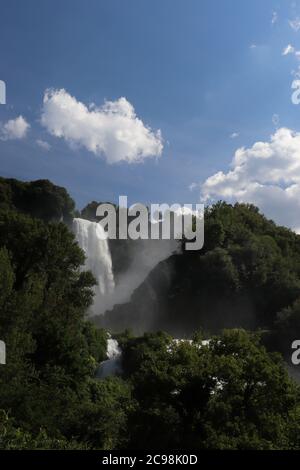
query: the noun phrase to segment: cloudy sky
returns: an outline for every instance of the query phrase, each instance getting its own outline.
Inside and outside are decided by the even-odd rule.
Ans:
[[[47,178],[67,188],[80,208],[91,200],[117,201],[120,194],[128,195],[130,202],[165,202],[192,203],[222,199],[256,203],[268,217],[300,231],[300,104],[295,104],[300,96],[300,16],[300,1],[182,0],[31,0],[1,0],[0,57],[0,80],[5,81],[7,89],[7,105],[0,105],[0,175],[25,179]]]

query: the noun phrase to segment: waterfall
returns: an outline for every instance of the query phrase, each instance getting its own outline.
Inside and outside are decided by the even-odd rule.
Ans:
[[[6,364],[6,346],[4,341],[0,340],[0,364]]]
[[[91,311],[93,315],[100,315],[107,311],[112,309],[115,304],[121,304],[129,301],[133,292],[145,279],[151,270],[161,261],[165,259],[173,253],[178,251],[179,245],[177,240],[140,240],[128,245],[131,252],[131,263],[126,272],[119,276],[116,287],[114,280],[110,250],[106,234],[102,226],[98,223],[79,218],[73,220],[73,228],[77,240],[80,246],[84,251],[86,256],[85,269],[91,270],[97,281],[93,305]]]
[[[85,269],[90,270],[96,278],[97,284],[95,288],[95,293],[93,311],[94,315],[98,313],[98,304],[102,310],[107,298],[113,293],[115,285],[112,267],[112,261],[106,234],[102,226],[98,223],[79,218],[75,218],[73,221],[73,229],[79,245],[83,250],[86,256],[85,265]]]
[[[106,354],[108,359],[102,362],[99,367],[97,371],[96,378],[102,379],[109,376],[114,375],[121,372],[121,355],[122,353],[117,341],[111,338],[108,338],[107,343],[107,350]]]

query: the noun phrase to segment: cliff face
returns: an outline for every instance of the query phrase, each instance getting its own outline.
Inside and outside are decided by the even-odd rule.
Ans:
[[[129,302],[119,305],[115,305],[113,309],[107,312],[102,316],[95,317],[96,324],[103,325],[107,328],[115,332],[120,332],[130,328],[135,334],[141,334],[146,331],[154,331],[161,328],[164,322],[163,312],[167,309],[168,299],[175,273],[173,269],[175,254],[166,260],[158,264],[150,273],[145,280],[133,293]]]

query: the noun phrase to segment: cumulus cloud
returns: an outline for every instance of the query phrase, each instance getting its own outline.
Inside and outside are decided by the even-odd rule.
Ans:
[[[0,123],[0,139],[5,141],[6,140],[22,139],[25,138],[30,127],[29,123],[28,123],[24,117],[20,115],[20,116],[15,119],[8,120],[6,123]]]
[[[49,151],[51,148],[50,144],[47,142],[43,140],[39,139],[37,139],[36,142],[37,145],[41,148],[46,151]]]
[[[93,105],[87,106],[68,93],[63,89],[58,90],[47,90],[44,96],[41,123],[47,129],[49,133],[57,137],[64,138],[72,147],[81,146],[98,156],[104,156],[108,163],[115,163],[124,160],[128,162],[142,162],[145,158],[162,155],[163,143],[160,130],[155,132],[147,126],[137,117],[133,105],[123,97],[115,101],[107,101],[100,108]]]
[[[223,199],[233,202],[237,201],[252,203],[258,206],[267,216],[280,223],[300,232],[300,134],[286,128],[279,128],[267,142],[257,142],[250,148],[239,148],[235,153],[230,170],[225,174],[222,170],[208,178],[201,187],[202,199],[208,201]]]

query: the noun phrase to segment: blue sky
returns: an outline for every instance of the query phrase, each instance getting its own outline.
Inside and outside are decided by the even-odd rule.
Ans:
[[[236,150],[241,147],[250,148],[258,141],[270,142],[270,136],[283,126],[293,132],[300,132],[300,107],[291,103],[291,86],[300,61],[296,53],[300,46],[300,29],[296,27],[300,13],[300,2],[261,0],[246,2],[238,0],[77,0],[0,0],[0,79],[7,83],[7,105],[0,105],[2,136],[0,143],[0,174],[25,180],[47,178],[67,188],[81,208],[90,200],[117,200],[120,194],[128,194],[130,202],[166,202],[195,203],[199,201],[202,184],[207,197],[226,197],[228,186],[208,191],[206,183],[208,178],[220,171],[227,175]],[[67,94],[87,106],[93,102],[98,108],[107,100],[115,103],[122,96],[133,106],[136,114],[146,128],[150,126],[153,138],[157,130],[161,131],[163,147],[161,154],[131,163],[122,159],[113,164],[103,155],[91,151],[84,136],[72,146],[70,135],[57,137],[48,122],[41,125],[44,92],[50,88],[56,90],[64,89]],[[10,135],[11,128],[4,125],[21,115],[29,126],[17,139]],[[273,199],[261,204],[276,220],[284,209],[276,204]],[[298,181],[277,178],[272,184],[284,189],[296,185]],[[259,179],[247,173],[247,181],[271,185]],[[261,201],[253,192],[247,196],[254,202]],[[284,56],[283,51],[290,44],[294,51]],[[283,223],[296,227],[296,221],[282,219]],[[275,154],[284,139],[280,134]],[[299,141],[291,140],[289,149]],[[298,206],[290,217],[296,218]],[[271,165],[276,167],[277,156]],[[250,151],[246,158],[254,158]],[[188,188],[193,183],[194,191]],[[292,139],[300,137],[293,134]]]

